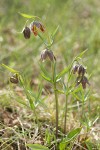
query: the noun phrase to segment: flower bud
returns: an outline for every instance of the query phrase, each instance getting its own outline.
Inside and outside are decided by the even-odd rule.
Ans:
[[[19,75],[15,74],[11,77],[10,78],[10,82],[16,84],[18,83],[18,76]]]
[[[23,31],[24,37],[27,39],[29,39],[31,34],[30,28],[26,26]]]

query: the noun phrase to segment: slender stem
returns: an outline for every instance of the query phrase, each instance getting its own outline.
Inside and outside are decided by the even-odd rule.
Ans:
[[[88,107],[89,117],[90,119],[91,111],[91,107],[90,102],[90,98],[88,98]]]
[[[85,100],[84,102],[84,94],[85,96],[84,91],[83,88],[81,93],[82,95],[82,119],[84,119],[85,113],[85,107],[84,109],[85,102],[84,104]]]
[[[45,44],[47,48],[48,46],[48,45],[40,34],[38,33],[39,38],[41,39],[44,44],[44,46]]]
[[[58,137],[58,98],[56,86],[56,83],[54,83],[54,92],[55,96],[56,108],[56,140]]]
[[[50,42],[50,41],[47,44],[43,37],[38,33],[39,38],[41,39],[45,46],[48,48],[50,48],[52,46],[53,42]],[[49,40],[51,39],[48,37]],[[49,43],[50,42],[50,43]]]
[[[65,114],[64,118],[65,116],[64,121],[64,135],[66,132],[66,127],[67,117],[68,107],[68,103],[67,98],[68,98],[66,94],[66,96],[65,109]]]
[[[55,98],[56,112],[56,117],[55,115],[56,119],[56,140],[58,137],[58,116],[59,112],[58,107],[58,97],[57,92],[56,81],[55,77],[56,79],[56,62],[54,62],[53,65],[53,84],[54,90]]]
[[[34,107],[33,114],[34,112],[36,122],[38,125],[39,127],[39,123],[37,115],[35,108]]]

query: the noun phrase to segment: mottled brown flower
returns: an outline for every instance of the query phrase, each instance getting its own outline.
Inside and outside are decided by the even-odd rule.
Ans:
[[[74,75],[77,71],[79,66],[80,65],[76,65],[72,67],[74,68],[72,70]]]
[[[84,76],[84,75],[86,71],[86,70],[82,65],[78,65],[76,64],[73,68],[72,70],[74,75],[76,73],[80,76]]]
[[[86,69],[81,65],[79,66],[77,71],[78,75],[80,75],[84,76]]]
[[[30,25],[30,29],[32,33],[33,32],[35,36],[37,36],[39,31],[38,30],[38,29],[43,32],[45,31],[45,29],[42,23],[41,23],[37,21],[33,21]]]
[[[81,82],[83,89],[86,89],[86,84],[90,85],[88,80],[87,77],[83,76],[82,80],[81,81]]]
[[[14,75],[10,77],[10,82],[16,84],[19,82],[18,79],[18,74],[14,74]]]
[[[27,39],[29,39],[31,35],[31,33],[30,28],[26,26],[23,31],[24,37]]]
[[[86,84],[90,85],[88,80],[87,77],[83,76],[82,77],[78,76],[76,80],[76,86],[79,86],[77,85],[82,84],[83,89],[86,89]]]
[[[47,59],[47,56],[51,61],[56,60],[56,59],[52,51],[47,49],[46,49],[42,51],[41,54],[41,60],[43,61]]]

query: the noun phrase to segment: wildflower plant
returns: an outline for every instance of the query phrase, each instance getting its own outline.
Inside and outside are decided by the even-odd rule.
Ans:
[[[74,141],[76,136],[80,133],[81,129],[81,127],[73,130],[66,135],[66,128],[68,109],[68,96],[71,95],[77,95],[75,94],[77,90],[80,90],[80,87],[79,87],[81,84],[81,88],[86,89],[86,84],[90,85],[88,80],[85,74],[86,74],[86,68],[82,65],[79,64],[80,59],[81,59],[83,55],[86,51],[84,51],[80,54],[74,58],[70,65],[63,69],[61,72],[57,73],[57,59],[52,49],[52,44],[53,46],[55,36],[59,28],[58,26],[50,36],[47,34],[49,40],[45,39],[43,36],[44,32],[47,32],[46,29],[45,25],[44,25],[39,17],[35,16],[28,16],[30,15],[20,13],[21,15],[22,16],[29,19],[33,19],[33,21],[28,25],[30,26],[25,26],[22,32],[25,39],[29,39],[33,36],[37,36],[41,39],[45,46],[45,49],[41,51],[40,58],[40,63],[41,75],[43,78],[45,80],[51,84],[53,88],[53,92],[55,97],[55,106],[56,112],[55,117],[56,127],[56,131],[55,135],[56,139],[55,145],[58,147],[57,141],[59,136],[59,132],[58,134],[59,128],[59,115],[60,111],[59,106],[59,99],[58,94],[64,94],[65,96],[65,103],[63,111],[64,117],[64,124],[63,128],[64,134],[62,139],[60,140],[59,149],[62,150],[68,145],[71,140],[73,140]],[[23,88],[27,98],[29,102],[29,106],[26,103],[22,102],[25,106],[26,105],[31,108],[33,111],[35,115],[35,119],[39,126],[39,120],[36,111],[36,109],[38,105],[43,103],[43,99],[41,98],[42,92],[42,87],[41,82],[37,93],[36,95],[25,83],[25,81],[23,75],[19,72],[3,64],[1,65],[14,74],[10,78],[10,82],[16,84],[18,84]],[[48,72],[44,66],[43,64],[47,59],[50,61],[51,65],[52,66],[50,71]],[[70,84],[70,82],[73,76],[73,74],[77,74],[76,79],[76,81],[72,84]],[[59,90],[57,85],[60,81],[61,85],[61,87]],[[64,78],[66,75],[67,73],[67,82],[65,82]],[[31,148],[34,145],[27,145]],[[78,62],[77,64],[74,63]],[[46,149],[45,147],[42,148]],[[72,146],[71,144],[70,147]]]

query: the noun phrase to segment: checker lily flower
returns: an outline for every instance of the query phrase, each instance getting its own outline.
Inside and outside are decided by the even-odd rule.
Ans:
[[[30,29],[32,33],[33,32],[34,35],[37,36],[40,29],[41,32],[43,32],[45,31],[45,29],[42,23],[41,23],[37,21],[33,21],[30,25]]]
[[[86,88],[87,83],[89,86],[90,84],[86,76],[84,76],[81,78],[78,76],[76,80],[76,86],[79,86],[77,85],[82,84],[83,89],[87,89]]]
[[[85,77],[86,69],[84,66],[78,64],[76,65],[72,68],[72,70],[73,74],[77,73],[78,77],[77,75],[76,81],[76,85],[77,87],[80,83],[81,84],[83,89],[87,89],[86,88],[87,83],[89,86],[90,84],[86,76]]]
[[[44,61],[47,59],[47,56],[51,61],[56,60],[56,59],[52,51],[47,49],[46,49],[42,51],[41,54],[41,60]]]
[[[23,32],[25,39],[29,39],[31,35],[31,33],[30,28],[26,26],[23,30]]]

